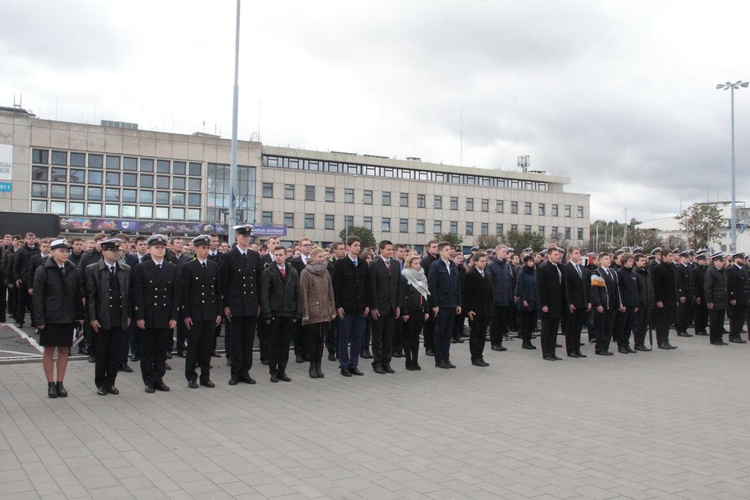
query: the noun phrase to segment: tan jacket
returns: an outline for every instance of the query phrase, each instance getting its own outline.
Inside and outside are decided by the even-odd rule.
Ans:
[[[329,322],[335,314],[335,302],[332,282],[329,274],[327,271],[319,275],[315,274],[306,269],[301,273],[300,284],[302,299],[302,325],[322,323],[320,322]]]

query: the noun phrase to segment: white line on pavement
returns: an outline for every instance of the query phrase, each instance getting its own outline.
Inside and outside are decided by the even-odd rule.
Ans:
[[[36,350],[43,354],[44,350],[36,341],[36,340],[30,337],[23,331],[12,324],[7,324],[7,326],[19,334],[23,338],[27,340]]]

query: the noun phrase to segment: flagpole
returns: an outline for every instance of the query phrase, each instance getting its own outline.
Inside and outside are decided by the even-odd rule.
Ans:
[[[233,98],[232,131],[231,148],[230,181],[230,205],[228,221],[228,242],[230,247],[234,242],[235,236],[233,226],[237,225],[237,202],[235,192],[238,177],[237,162],[238,95],[239,92],[238,85],[239,48],[240,32],[240,0],[236,1],[236,29],[235,52]]]

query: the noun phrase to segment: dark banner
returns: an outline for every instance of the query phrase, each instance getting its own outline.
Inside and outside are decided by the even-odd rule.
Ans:
[[[93,231],[112,232],[116,231],[127,232],[176,234],[226,234],[226,226],[199,222],[192,223],[148,220],[120,219],[80,218],[74,218],[60,217],[60,230],[78,231],[85,230]]]

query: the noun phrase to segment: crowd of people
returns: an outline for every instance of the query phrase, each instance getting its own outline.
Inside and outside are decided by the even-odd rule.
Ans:
[[[750,303],[750,282],[744,255],[686,250],[623,248],[615,253],[582,254],[580,247],[515,250],[502,244],[492,249],[473,248],[468,256],[446,242],[428,241],[424,255],[384,239],[374,248],[363,248],[357,235],[322,249],[304,237],[292,247],[284,247],[272,236],[261,245],[251,243],[252,225],[234,226],[236,244],[230,249],[215,235],[201,235],[190,240],[158,234],[130,239],[123,233],[110,238],[101,232],[88,242],[80,238],[38,238],[33,234],[4,236],[0,273],[7,292],[0,294],[0,328],[6,320],[6,295],[8,315],[20,329],[29,317],[43,347],[43,366],[51,398],[68,396],[63,383],[70,349],[76,347],[95,364],[94,382],[98,395],[119,394],[115,384],[118,371],[133,372],[127,361],[139,362],[146,393],[171,390],[163,381],[173,353],[185,359],[185,377],[190,388],[215,387],[210,377],[212,356],[218,358],[217,339],[223,332],[226,358],[230,368],[229,385],[257,383],[250,375],[257,336],[261,364],[268,366],[271,383],[292,381],[287,372],[291,345],[296,363],[309,363],[310,378],[324,378],[322,362],[325,351],[344,377],[361,376],[360,359],[370,360],[375,374],[394,374],[393,358],[403,358],[406,371],[420,371],[420,343],[437,368],[452,369],[451,344],[468,340],[472,366],[487,367],[484,355],[487,339],[493,351],[507,351],[503,343],[516,331],[524,349],[537,349],[532,340],[538,337],[543,360],[557,361],[558,335],[563,332],[567,357],[585,358],[581,336],[584,326],[596,355],[610,356],[613,341],[622,355],[651,351],[654,330],[658,349],[676,350],[668,335],[672,326],[680,337],[691,337],[689,326],[718,346],[728,345],[723,338],[740,345]],[[724,331],[725,313],[729,318],[729,332]]]

